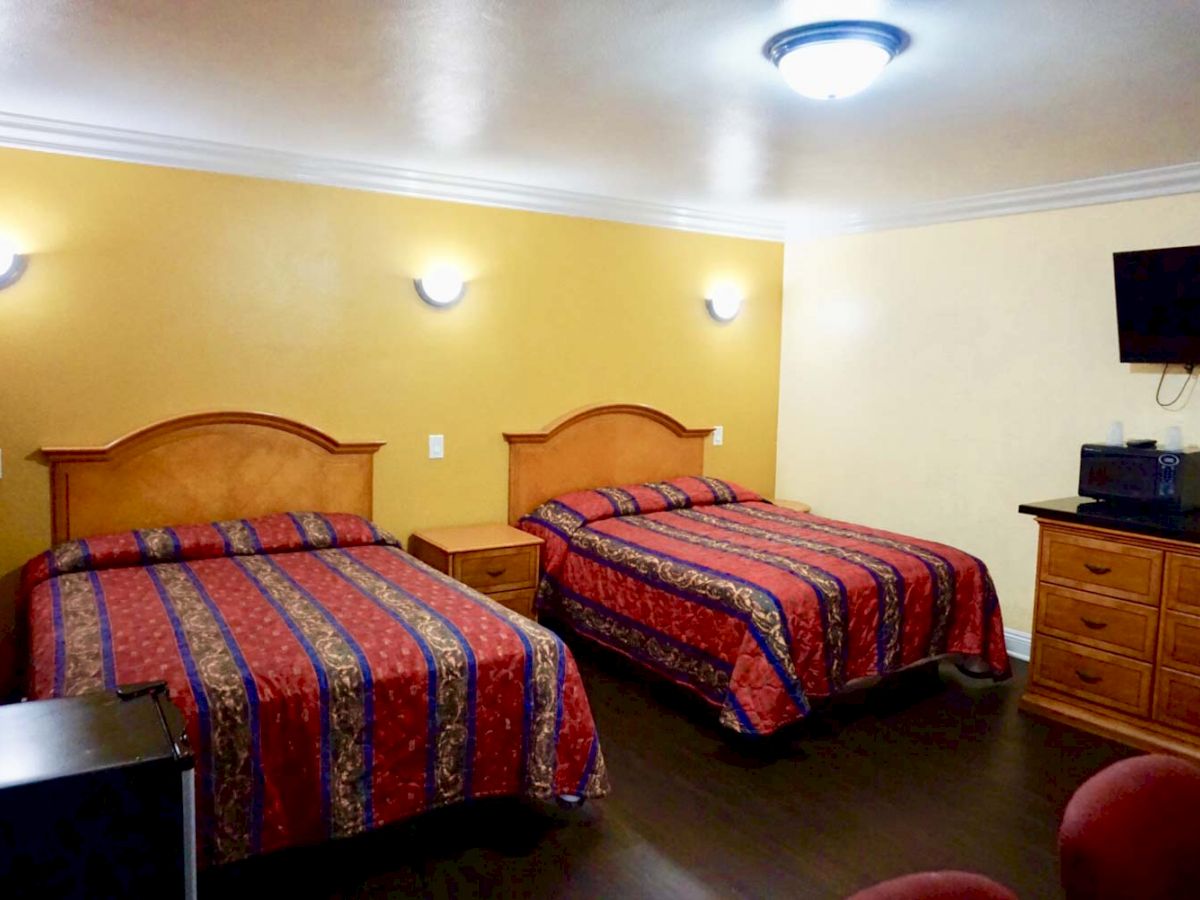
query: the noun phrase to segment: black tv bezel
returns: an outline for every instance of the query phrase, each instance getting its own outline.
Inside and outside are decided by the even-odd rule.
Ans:
[[[1162,253],[1191,250],[1200,260],[1200,244],[1113,252],[1114,303],[1117,316],[1118,347],[1120,363],[1195,366],[1200,365],[1200,332],[1181,341],[1187,348],[1186,353],[1165,349],[1160,353],[1142,352],[1132,352],[1127,345],[1127,335],[1138,335],[1131,329],[1123,328],[1121,313],[1122,304],[1118,278],[1118,259],[1124,257],[1144,257]]]

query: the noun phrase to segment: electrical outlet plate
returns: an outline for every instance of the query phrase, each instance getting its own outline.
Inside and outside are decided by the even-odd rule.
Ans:
[[[724,433],[723,426],[719,425],[714,427],[712,434],[712,440],[713,446],[719,446],[723,445],[724,437]]]
[[[444,435],[440,434],[430,434],[428,440],[428,457],[431,459],[440,459],[444,458]]]

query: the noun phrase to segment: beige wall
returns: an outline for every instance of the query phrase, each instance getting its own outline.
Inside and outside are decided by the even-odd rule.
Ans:
[[[1164,438],[1167,425],[1181,424],[1186,443],[1200,443],[1200,396],[1181,413],[1161,411],[1153,401],[1159,369],[1119,363],[1110,254],[1114,251],[1200,243],[1200,193],[1182,196],[793,243],[786,248],[777,484],[780,496],[809,500],[819,513],[950,542],[982,557],[992,568],[1009,629],[1031,629],[1036,539],[1035,522],[1016,513],[1018,503],[1075,494],[1080,443],[1104,439],[1109,421],[1122,419],[1127,437]],[[1170,394],[1183,376],[1171,375]]]

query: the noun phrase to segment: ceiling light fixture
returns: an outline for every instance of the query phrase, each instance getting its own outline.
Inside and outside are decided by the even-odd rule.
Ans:
[[[836,99],[851,96],[867,88],[908,42],[907,34],[896,27],[880,22],[854,20],[821,22],[802,26],[775,35],[765,44],[764,54],[779,70],[790,87],[804,96],[815,99]]]

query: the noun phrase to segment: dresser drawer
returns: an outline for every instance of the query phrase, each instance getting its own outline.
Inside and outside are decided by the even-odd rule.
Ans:
[[[1158,677],[1154,709],[1154,719],[1162,724],[1200,734],[1200,677],[1173,671],[1169,669],[1160,669]]]
[[[1168,552],[1166,558],[1164,594],[1166,608],[1200,615],[1200,557]]]
[[[1115,709],[1141,716],[1149,716],[1153,669],[1151,665],[1102,651],[1048,637],[1039,637],[1035,642],[1031,679],[1038,685]]]
[[[507,549],[466,553],[455,556],[451,573],[453,577],[485,593],[521,588],[531,588],[536,584],[538,551],[537,547],[528,546]]]
[[[1163,665],[1200,674],[1200,617],[1192,616],[1169,611],[1164,614],[1163,629],[1162,654],[1161,661]]]
[[[1093,591],[1137,602],[1158,605],[1162,575],[1163,551],[1044,529],[1041,542],[1041,577],[1044,581]]]
[[[1036,632],[1147,661],[1153,660],[1157,640],[1158,612],[1147,605],[1114,599],[1095,594],[1044,583],[1038,586]]]

